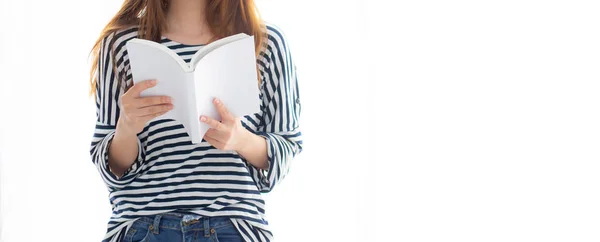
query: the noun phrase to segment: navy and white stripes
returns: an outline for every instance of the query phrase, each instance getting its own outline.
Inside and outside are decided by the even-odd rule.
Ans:
[[[269,169],[263,170],[255,168],[233,151],[221,151],[204,142],[194,145],[181,124],[174,120],[159,120],[150,122],[138,136],[138,156],[132,167],[119,179],[108,170],[108,148],[113,138],[120,111],[120,98],[124,92],[124,85],[117,86],[117,74],[125,77],[126,84],[131,85],[132,80],[125,42],[137,36],[137,28],[133,27],[121,30],[103,40],[101,48],[96,91],[97,122],[90,149],[91,157],[110,193],[109,197],[113,210],[104,241],[117,241],[137,217],[184,209],[203,216],[229,216],[246,241],[273,241],[265,215],[265,205],[260,192],[269,192],[282,180],[289,170],[292,159],[302,151],[302,138],[299,125],[299,118],[301,110],[296,72],[288,44],[282,32],[275,25],[267,24],[266,48],[257,59],[258,68],[262,78],[260,89],[261,112],[242,117],[242,123],[245,128],[265,138],[267,142]],[[201,46],[181,44],[163,37],[161,43],[173,50],[187,62]]]

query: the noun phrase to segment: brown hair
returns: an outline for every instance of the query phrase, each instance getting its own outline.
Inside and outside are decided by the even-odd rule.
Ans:
[[[166,29],[166,15],[169,5],[167,0],[125,0],[120,9],[104,28],[95,43],[90,54],[93,60],[90,72],[90,95],[94,95],[96,90],[97,77],[99,58],[99,54],[102,42],[108,36],[120,30],[134,26],[139,26],[138,34],[138,38],[156,41],[160,40],[162,31]],[[253,0],[207,0],[205,12],[207,21],[210,29],[215,34],[213,41],[228,36],[240,33],[244,33],[254,36],[255,44],[255,52],[258,57],[263,45],[263,38],[266,32],[264,24],[258,12],[256,5]],[[119,74],[119,87],[123,75]],[[110,56],[114,60],[114,51]],[[116,65],[112,66],[116,71]]]

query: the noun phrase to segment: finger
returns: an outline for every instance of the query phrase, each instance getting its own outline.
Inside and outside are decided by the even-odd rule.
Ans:
[[[230,112],[229,112],[225,106],[222,101],[217,98],[214,98],[213,103],[215,104],[216,108],[220,115],[222,120],[232,120],[233,118],[233,117]]]
[[[141,97],[137,99],[137,102],[136,107],[147,107],[155,105],[167,104],[171,104],[172,103],[172,99],[168,96],[153,96],[149,97]]]
[[[151,120],[168,112],[167,110],[166,112],[162,112],[153,114],[140,117],[144,123],[146,123]]]
[[[140,82],[139,82],[132,86],[127,92],[127,94],[131,95],[134,97],[139,97],[141,92],[156,85],[156,80],[145,80]]]
[[[165,113],[173,109],[173,105],[171,104],[164,104],[160,105],[156,105],[137,109],[134,111],[134,115],[140,117],[151,115],[158,113]]]
[[[214,119],[203,115],[203,116],[200,117],[200,121],[205,123],[209,125],[211,127],[217,130],[225,130],[226,126],[222,123]]]
[[[204,138],[206,141],[214,147],[221,150],[224,150],[225,146],[224,144],[213,138],[209,137],[205,135]]]

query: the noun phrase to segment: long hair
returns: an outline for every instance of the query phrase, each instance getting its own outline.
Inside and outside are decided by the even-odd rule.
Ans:
[[[169,0],[125,0],[119,11],[117,13],[102,30],[91,51],[92,63],[90,73],[90,95],[94,95],[96,90],[97,77],[99,58],[99,54],[102,42],[106,37],[120,30],[133,26],[138,26],[138,38],[159,42],[161,37],[161,32],[166,29],[166,14],[169,7]],[[208,25],[214,36],[211,42],[221,38],[240,33],[244,33],[254,36],[255,44],[255,51],[257,58],[260,53],[263,46],[263,38],[266,32],[264,24],[260,16],[256,5],[253,0],[207,0],[206,5],[205,12]],[[118,72],[118,83],[118,88],[125,76]],[[114,62],[115,57],[112,44],[109,44],[111,52],[111,58]],[[113,65],[116,74],[116,65]],[[258,77],[259,85],[261,78]]]

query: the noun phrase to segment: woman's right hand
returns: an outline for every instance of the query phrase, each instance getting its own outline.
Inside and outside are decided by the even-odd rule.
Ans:
[[[173,108],[172,99],[168,96],[160,96],[140,97],[141,92],[156,85],[156,80],[145,80],[134,85],[126,92],[121,96],[121,105],[120,116],[117,125],[117,129],[128,134],[136,135],[142,131],[146,123],[152,119],[168,112]]]

